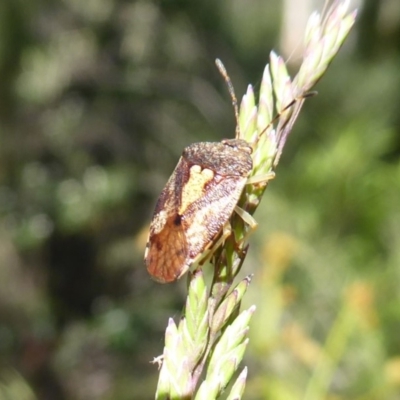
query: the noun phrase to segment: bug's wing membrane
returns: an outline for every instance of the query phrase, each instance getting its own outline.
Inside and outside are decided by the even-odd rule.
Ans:
[[[181,218],[178,214],[179,207],[181,202],[179,189],[183,185],[187,177],[184,173],[176,171],[186,171],[187,169],[185,160],[182,157],[161,194],[156,205],[152,222],[148,241],[146,246],[145,261],[148,271],[154,279],[160,282],[165,283],[171,282],[177,279],[188,270],[187,261],[187,242],[183,228],[180,222]]]
[[[152,236],[149,245],[147,256],[145,260],[148,271],[157,281],[165,283],[174,281],[180,277],[189,268],[186,264],[187,252],[187,244],[184,232],[183,231],[182,226],[177,226],[174,222],[174,218],[169,218],[166,223],[164,228],[159,233]]]

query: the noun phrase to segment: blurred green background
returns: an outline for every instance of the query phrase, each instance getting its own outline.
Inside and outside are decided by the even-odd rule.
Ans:
[[[174,1],[76,0],[1,0],[0,5],[0,399],[25,400],[153,399],[157,380],[157,367],[148,363],[163,351],[163,337],[168,317],[179,317],[185,297],[185,279],[173,285],[160,285],[150,280],[142,261],[149,222],[158,195],[177,162],[183,147],[195,141],[216,140],[234,136],[234,117],[226,87],[213,64],[216,57],[223,59],[240,98],[250,81],[257,89],[271,49],[286,57],[293,72],[297,70],[305,21],[312,11],[323,9],[323,1],[225,0]],[[272,184],[255,216],[259,223],[243,273],[255,273],[245,305],[256,304],[245,363],[249,368],[246,399],[400,399],[400,4],[398,0],[365,0],[352,3],[360,9],[355,28],[317,88],[319,95],[308,100],[289,140]]]

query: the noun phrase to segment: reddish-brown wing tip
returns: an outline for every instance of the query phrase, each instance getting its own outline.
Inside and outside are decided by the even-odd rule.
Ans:
[[[157,234],[151,235],[147,244],[147,248],[145,256],[145,262],[149,273],[156,280],[161,283],[167,283],[175,281],[183,275],[188,270],[187,259],[187,245],[184,233],[181,226],[174,223],[175,218],[170,218],[166,223],[162,230]]]

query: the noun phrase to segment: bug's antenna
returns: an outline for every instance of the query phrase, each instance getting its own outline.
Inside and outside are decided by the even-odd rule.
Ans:
[[[231,80],[227,72],[225,67],[220,59],[216,58],[215,63],[218,69],[225,81],[227,85],[229,93],[231,98],[235,116],[236,122],[236,138],[240,138],[239,114],[238,108],[238,104],[233,85]]]

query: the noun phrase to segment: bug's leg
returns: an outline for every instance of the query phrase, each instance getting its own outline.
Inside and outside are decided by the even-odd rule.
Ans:
[[[266,174],[253,176],[248,179],[246,183],[247,184],[251,184],[266,183],[275,178],[275,174],[274,172],[270,172]]]
[[[229,221],[223,226],[221,233],[216,241],[211,243],[211,247],[207,249],[206,248],[205,254],[198,262],[199,265],[203,265],[206,262],[210,260],[216,250],[224,243],[227,238],[231,235],[232,231]]]
[[[258,224],[256,221],[249,213],[238,206],[235,206],[235,211],[243,220],[246,224],[250,226],[251,230],[255,230],[257,228]]]
[[[258,225],[255,219],[246,211],[238,206],[235,206],[235,211],[241,218],[250,228],[246,230],[246,234],[244,236],[242,240],[243,242],[247,241],[248,237],[252,231],[256,229]],[[275,173],[272,171],[266,174],[253,176],[248,179],[246,183],[251,185],[266,184],[275,177]]]
[[[257,222],[248,212],[237,206],[235,206],[235,211],[240,217],[250,228],[251,229],[246,229],[246,233],[245,234],[241,240],[241,242],[245,243],[252,232],[257,228],[258,224]]]

